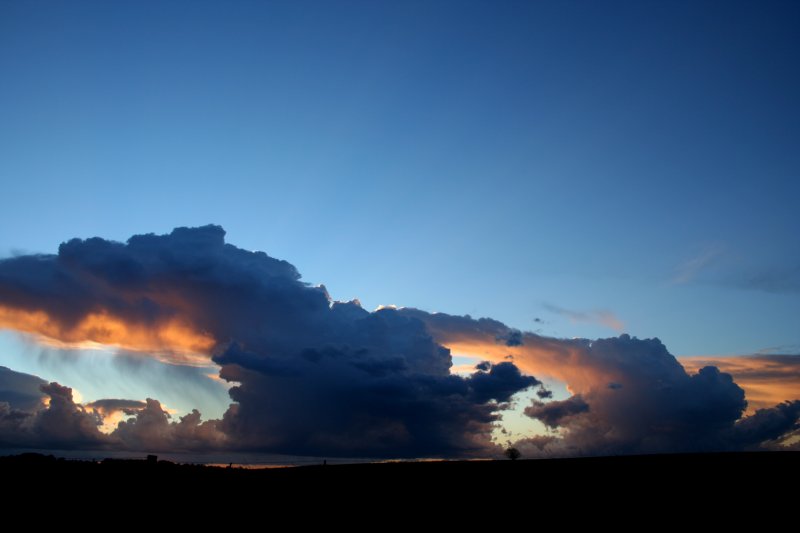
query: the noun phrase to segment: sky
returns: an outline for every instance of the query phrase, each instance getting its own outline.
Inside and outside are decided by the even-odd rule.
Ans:
[[[250,331],[188,305],[216,306],[247,322],[245,313],[286,308],[238,293],[226,283],[243,275],[251,286],[269,292],[274,282],[250,280],[252,264],[273,265],[254,251],[293,264],[306,288],[284,273],[278,285],[323,313],[312,320],[301,314],[285,328],[315,341],[297,351],[366,342],[360,325],[339,339],[326,330],[341,321],[385,321],[386,340],[370,340],[369,349],[412,361],[414,352],[397,339],[420,336],[404,319],[437,333],[431,342],[450,349],[462,394],[458,419],[488,425],[487,402],[518,398],[510,418],[525,419],[506,431],[559,429],[573,450],[609,451],[611,443],[588,443],[587,428],[628,428],[624,450],[641,449],[642,428],[600,416],[615,404],[607,391],[627,391],[629,342],[659,361],[685,360],[689,375],[660,366],[693,401],[701,374],[731,402],[721,419],[739,425],[739,415],[800,398],[800,382],[792,356],[800,353],[800,251],[798,229],[800,106],[800,9],[795,2],[203,2],[0,2],[0,259],[0,366],[72,387],[75,405],[105,399],[156,400],[176,418],[197,409],[209,420],[227,419],[197,438],[261,449],[322,451],[354,449],[332,429],[324,446],[286,428],[287,419],[261,419],[246,407],[284,402],[262,392],[278,378],[250,360],[278,349],[259,323]],[[151,233],[163,236],[151,246],[173,251],[184,265],[210,264],[229,281],[210,274],[191,287],[180,284],[172,267],[143,247],[114,252],[141,266],[147,290],[135,285],[99,244]],[[399,454],[456,454],[476,449],[480,434],[457,423],[435,439],[412,439],[394,448]],[[321,283],[330,302],[356,299],[366,312],[392,305],[401,308],[344,319],[305,293]],[[442,368],[407,363],[404,371],[427,375],[425,403],[447,389]],[[85,324],[98,308],[133,330],[103,338]],[[749,407],[737,404],[735,390],[700,370],[707,363],[731,373],[746,392]],[[103,265],[87,282],[58,246],[73,239],[93,239],[71,250],[82,264]],[[285,432],[286,440],[239,443],[243,427]],[[507,380],[495,396],[478,393],[475,375]],[[573,363],[600,381],[590,383],[558,367]],[[353,453],[391,455],[391,451],[367,444]],[[318,371],[291,368],[317,387]],[[329,375],[354,380],[347,368],[333,365]],[[670,437],[663,449],[685,448],[685,438]],[[156,306],[149,311],[131,303],[132,293]],[[61,389],[50,388],[62,407],[72,409]],[[37,254],[55,254],[35,268],[27,263]],[[406,412],[393,422],[406,426],[419,419]],[[48,326],[21,312],[45,312]],[[520,332],[519,345],[501,341],[510,332]],[[116,437],[134,447],[131,428]],[[652,412],[663,413],[661,398],[651,398]],[[209,224],[224,228],[225,248]],[[142,417],[152,407],[124,407]],[[485,359],[491,365],[473,375],[475,364]],[[206,255],[189,253],[194,238]],[[586,342],[607,338],[602,350]],[[660,347],[637,341],[657,337]],[[420,381],[403,382],[419,393]],[[314,407],[312,398],[291,398]],[[548,353],[568,354],[555,362]]]

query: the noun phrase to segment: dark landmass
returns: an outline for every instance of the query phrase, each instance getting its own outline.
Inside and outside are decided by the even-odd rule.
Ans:
[[[12,487],[20,494],[40,493],[58,487],[59,492],[92,499],[115,498],[125,501],[135,493],[173,501],[197,497],[231,501],[254,500],[275,503],[300,499],[309,502],[415,502],[423,505],[503,499],[524,503],[526,499],[535,498],[537,507],[551,503],[563,504],[565,498],[594,506],[616,501],[637,502],[654,506],[668,497],[672,506],[709,505],[720,498],[732,498],[748,506],[760,501],[775,504],[795,493],[781,488],[787,483],[793,485],[800,466],[800,452],[761,452],[603,457],[595,458],[483,461],[406,462],[306,466],[263,469],[231,468],[139,460],[105,460],[99,462],[68,460],[37,454],[0,457],[0,477],[5,488]]]

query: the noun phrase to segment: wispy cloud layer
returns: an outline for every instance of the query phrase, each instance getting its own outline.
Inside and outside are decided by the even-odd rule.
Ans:
[[[671,282],[678,285],[687,283],[694,280],[705,270],[715,263],[722,255],[724,251],[724,247],[718,244],[714,244],[706,247],[690,258],[676,266],[674,270]]]
[[[613,313],[608,310],[604,310],[578,311],[566,309],[562,307],[550,304],[544,304],[545,309],[555,314],[566,317],[573,323],[578,322],[583,323],[598,324],[619,332],[623,331],[625,327],[624,323]]]

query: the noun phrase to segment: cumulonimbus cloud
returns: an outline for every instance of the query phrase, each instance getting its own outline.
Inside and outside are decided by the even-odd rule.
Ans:
[[[616,453],[758,446],[743,435],[774,435],[777,428],[791,427],[794,408],[788,403],[777,418],[766,411],[755,418],[740,418],[746,404],[742,389],[727,375],[710,366],[689,375],[658,339],[637,339],[624,335],[608,339],[556,339],[516,330],[494,320],[436,314],[409,308],[385,308],[369,313],[356,302],[333,302],[324,287],[304,284],[294,266],[260,252],[249,252],[226,243],[220,226],[199,228],[180,228],[167,235],[139,235],[122,244],[101,239],[73,240],[62,245],[57,255],[21,256],[0,261],[0,326],[31,333],[51,343],[116,345],[180,364],[219,364],[221,378],[231,383],[232,406],[221,419],[202,422],[197,411],[174,421],[155,399],[131,408],[108,435],[100,430],[105,412],[125,412],[110,403],[79,406],[60,384],[47,384],[50,406],[27,414],[6,404],[0,422],[7,442],[14,442],[14,428],[30,442],[65,443],[70,438],[85,445],[156,449],[237,449],[295,454],[369,456],[451,456],[493,453],[491,433],[513,394],[541,385],[539,378],[548,377],[565,382],[574,397],[542,404],[550,395],[542,389],[527,413],[554,428],[554,434],[527,441],[540,450],[556,453]],[[489,361],[469,376],[452,375],[452,352]],[[747,420],[748,432],[736,431]],[[772,433],[763,431],[768,420]]]
[[[501,362],[467,377],[452,375],[450,350],[433,341],[423,322],[388,308],[369,314],[356,302],[332,302],[325,289],[304,284],[294,266],[259,252],[249,252],[225,243],[222,227],[210,226],[192,229],[180,228],[167,235],[134,236],[125,244],[96,239],[73,240],[61,246],[57,255],[16,257],[0,262],[0,303],[4,310],[0,324],[62,343],[102,342],[157,355],[174,363],[215,362],[221,366],[221,377],[236,384],[229,392],[235,403],[218,424],[231,448],[300,454],[383,456],[460,455],[486,450],[501,407],[514,393],[539,384],[535,377],[522,375],[513,363]],[[157,408],[149,405],[112,433],[126,442],[153,443],[153,438],[136,440],[131,434],[152,434],[144,428],[165,426]]]

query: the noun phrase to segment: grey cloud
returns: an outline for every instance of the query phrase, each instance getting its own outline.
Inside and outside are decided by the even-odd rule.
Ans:
[[[12,408],[6,403],[0,403],[0,445],[5,446],[68,449],[84,448],[95,449],[103,448],[107,443],[106,438],[97,428],[103,420],[96,414],[88,412],[81,406],[73,402],[71,389],[54,382],[41,385],[41,391],[49,398],[49,405],[45,408],[32,412]]]
[[[506,334],[498,336],[497,339],[498,341],[503,343],[508,346],[519,346],[523,344],[523,335],[521,331],[513,329],[510,329]]]
[[[552,391],[544,388],[541,388],[536,391],[537,398],[538,397],[541,399],[547,399],[552,398],[553,394]]]
[[[547,403],[535,402],[531,405],[525,408],[525,415],[538,419],[551,428],[556,428],[567,422],[573,416],[584,413],[589,412],[589,406],[580,395],[575,395],[565,400],[559,401],[552,401]]]
[[[226,436],[218,430],[219,421],[201,421],[201,414],[196,410],[182,417],[177,421],[173,421],[171,415],[165,411],[157,400],[147,399],[143,408],[137,410],[134,417],[120,422],[110,438],[126,449],[154,451],[208,451],[220,448],[226,443]]]

